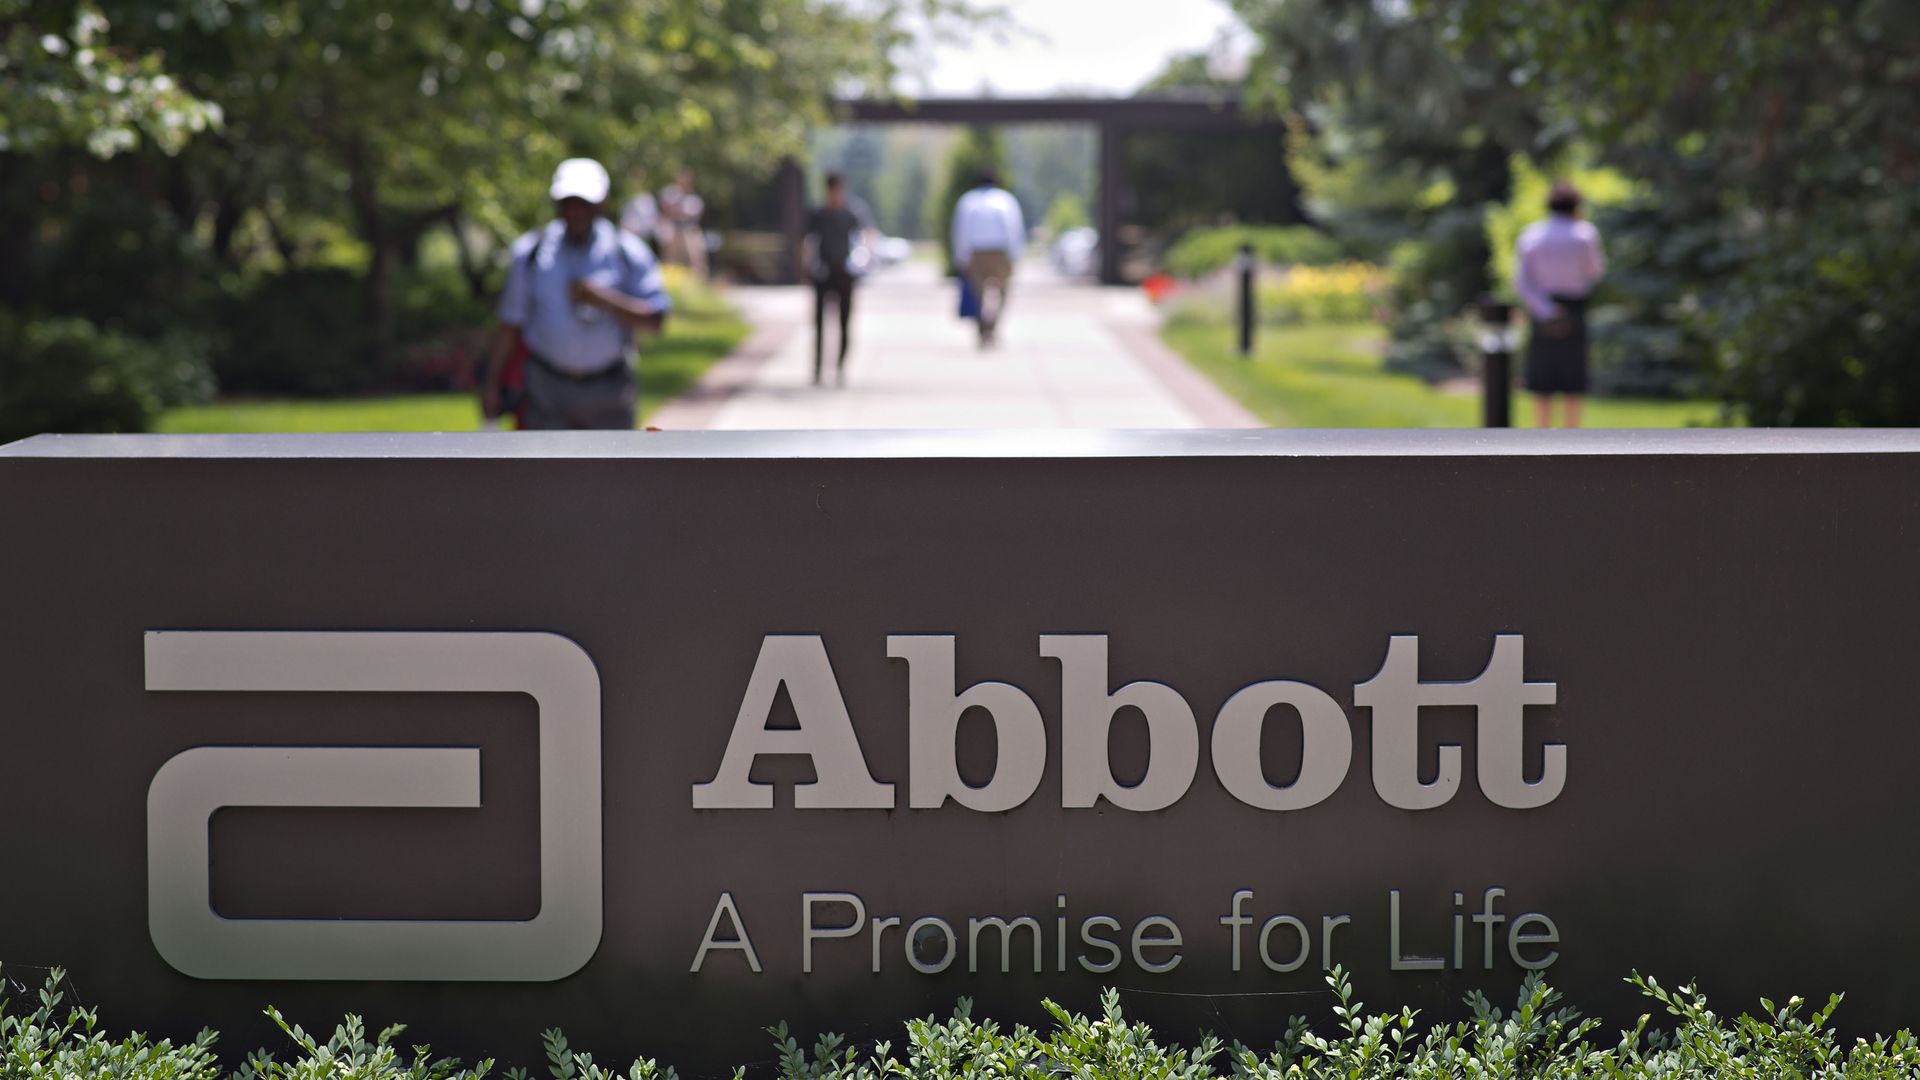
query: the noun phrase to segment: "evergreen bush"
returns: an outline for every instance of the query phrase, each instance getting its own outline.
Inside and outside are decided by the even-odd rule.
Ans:
[[[206,399],[213,389],[202,340],[183,332],[152,339],[132,337],[78,318],[18,319],[0,312],[0,443],[45,432],[144,432],[163,409]]]
[[[1148,1026],[1126,1018],[1115,989],[1102,994],[1100,1014],[1091,1017],[1045,1002],[1054,1024],[1048,1032],[976,1019],[966,998],[947,1019],[909,1019],[897,1051],[891,1041],[861,1048],[832,1033],[805,1044],[784,1024],[772,1028],[779,1080],[1051,1080],[1715,1080],[1719,1078],[1857,1080],[1920,1076],[1920,1044],[1908,1030],[1891,1037],[1844,1040],[1831,1025],[1841,995],[1810,1011],[1800,997],[1731,1019],[1716,1013],[1693,985],[1672,989],[1636,973],[1629,981],[1668,1018],[1658,1027],[1647,1014],[1616,1037],[1568,1006],[1536,973],[1523,982],[1512,1010],[1499,1009],[1478,993],[1469,994],[1470,1021],[1426,1024],[1411,1009],[1371,1013],[1356,999],[1348,975],[1337,966],[1326,977],[1335,1002],[1333,1026],[1322,1032],[1296,1016],[1273,1046],[1257,1048],[1207,1037],[1188,1048],[1164,1042]],[[114,1077],[122,1080],[469,1080],[490,1072],[491,1060],[469,1067],[416,1046],[409,1057],[395,1046],[403,1027],[389,1026],[370,1039],[362,1019],[351,1015],[322,1041],[268,1008],[267,1014],[294,1045],[285,1061],[264,1050],[252,1052],[231,1074],[219,1068],[211,1030],[184,1044],[104,1034],[95,1011],[76,1006],[61,1010],[63,973],[55,969],[28,1012],[16,1012],[0,999],[0,1077]],[[677,1080],[675,1069],[644,1058],[617,1073],[575,1048],[558,1029],[544,1032],[545,1074],[557,1080]],[[535,1080],[543,1071],[512,1068],[507,1080]]]
[[[1243,244],[1252,244],[1257,261],[1263,264],[1295,266],[1323,266],[1341,262],[1346,255],[1340,244],[1324,232],[1305,226],[1226,226],[1191,229],[1169,249],[1163,261],[1164,269],[1175,276],[1190,279],[1199,278],[1233,265]]]

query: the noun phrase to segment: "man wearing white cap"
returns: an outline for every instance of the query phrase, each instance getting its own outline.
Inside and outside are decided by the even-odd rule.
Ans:
[[[600,214],[611,187],[607,171],[596,161],[577,157],[560,163],[549,190],[558,218],[520,238],[512,247],[512,261],[498,311],[501,325],[490,354],[482,386],[482,408],[489,419],[500,415],[502,377],[509,359],[524,346],[527,360],[522,426],[529,429],[633,429],[639,397],[630,358],[636,330],[658,331],[670,306],[657,260],[644,242],[614,225]]]

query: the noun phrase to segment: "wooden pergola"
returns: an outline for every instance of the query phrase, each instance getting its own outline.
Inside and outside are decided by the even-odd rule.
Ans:
[[[1099,160],[1098,228],[1100,233],[1100,281],[1109,284],[1121,284],[1121,251],[1116,240],[1126,186],[1124,148],[1126,137],[1137,131],[1218,132],[1284,130],[1276,117],[1250,115],[1237,96],[1207,93],[1155,94],[1128,98],[1109,97],[856,99],[838,101],[835,112],[846,123],[924,123],[996,126],[1035,123],[1072,123],[1092,125],[1098,132]],[[780,177],[782,222],[789,253],[789,266],[796,266],[806,215],[806,193],[803,173],[795,162],[786,162]]]

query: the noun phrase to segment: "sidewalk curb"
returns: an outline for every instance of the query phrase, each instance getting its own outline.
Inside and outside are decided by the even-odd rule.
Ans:
[[[665,403],[645,423],[665,430],[706,429],[730,399],[751,382],[761,367],[778,354],[789,338],[801,328],[797,321],[773,320],[758,324],[740,345],[712,366],[689,388]]]
[[[1159,339],[1158,326],[1111,320],[1105,326],[1122,345],[1152,373],[1179,403],[1205,427],[1231,429],[1263,428],[1268,426]]]

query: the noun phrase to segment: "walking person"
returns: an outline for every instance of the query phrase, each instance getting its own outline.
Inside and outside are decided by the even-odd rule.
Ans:
[[[843,175],[830,172],[825,181],[825,202],[811,212],[807,222],[804,259],[815,290],[815,338],[813,384],[822,385],[826,346],[826,310],[830,298],[838,310],[838,334],[835,383],[844,387],[855,286],[867,257],[863,234],[871,227],[849,200]]]
[[[639,397],[630,356],[636,331],[659,332],[670,305],[659,266],[647,244],[602,216],[611,185],[607,171],[594,160],[578,158],[561,162],[549,187],[557,218],[520,238],[512,247],[513,258],[498,310],[500,321],[482,382],[482,412],[491,420],[501,413],[502,381],[509,360],[523,345],[526,352],[523,427],[529,429],[633,429]]]
[[[655,197],[642,183],[639,187],[638,193],[629,198],[622,208],[619,220],[620,227],[652,246],[658,245],[658,229],[661,217],[658,203]]]
[[[1535,396],[1537,427],[1552,427],[1552,397],[1557,394],[1563,399],[1563,426],[1579,428],[1581,403],[1589,382],[1587,306],[1592,292],[1606,272],[1606,261],[1600,236],[1593,224],[1581,219],[1582,195],[1572,184],[1555,183],[1548,198],[1549,217],[1526,228],[1518,241],[1514,288],[1532,316],[1526,367],[1525,388]]]
[[[686,266],[698,277],[707,277],[707,246],[702,222],[705,206],[704,201],[695,189],[695,174],[693,168],[683,166],[675,181],[661,191],[657,200],[659,217],[657,225],[662,246],[662,254],[666,261]]]
[[[1012,194],[999,186],[997,176],[989,169],[980,174],[975,186],[961,197],[955,208],[951,225],[951,242],[954,260],[978,301],[977,323],[980,347],[985,348],[995,344],[1000,320],[1004,312],[1011,277],[1025,242],[1025,224],[1019,204]]]

